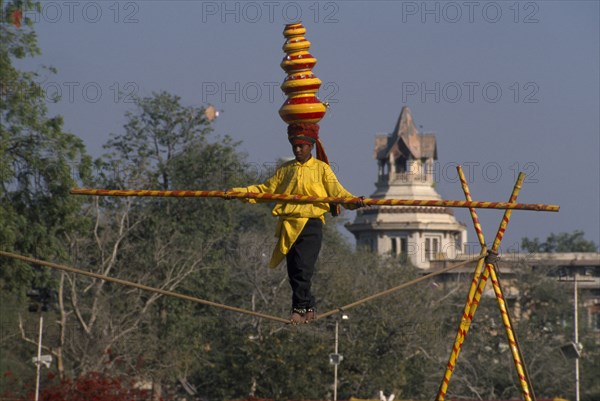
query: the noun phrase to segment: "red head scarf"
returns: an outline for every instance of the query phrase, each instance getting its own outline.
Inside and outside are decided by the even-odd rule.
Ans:
[[[288,126],[288,139],[291,144],[316,144],[316,155],[317,159],[329,164],[328,159],[318,135],[319,133],[319,125],[315,123],[293,123]]]

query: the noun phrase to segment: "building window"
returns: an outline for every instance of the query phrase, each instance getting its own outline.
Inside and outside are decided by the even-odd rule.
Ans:
[[[391,242],[391,254],[394,256],[398,255],[397,238],[390,238]]]
[[[441,236],[434,237],[430,237],[425,239],[425,256],[426,260],[436,260],[441,251]]]
[[[463,247],[462,240],[462,236],[460,233],[456,233],[455,236],[455,245],[457,252],[464,252]]]

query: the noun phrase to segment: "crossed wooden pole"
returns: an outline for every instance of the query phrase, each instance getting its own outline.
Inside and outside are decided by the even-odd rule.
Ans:
[[[448,362],[444,376],[435,401],[444,401],[450,380],[463,344],[480,301],[488,279],[491,277],[493,288],[507,336],[523,395],[525,401],[535,401],[532,385],[524,363],[522,354],[513,329],[509,313],[497,273],[496,261],[499,248],[512,213],[511,209],[506,208],[491,249],[488,251],[477,213],[474,208],[469,208],[470,213],[481,248],[481,255],[487,255],[485,259],[479,259],[475,270],[453,347]],[[515,203],[525,178],[525,173],[520,173],[509,199],[509,203]],[[463,191],[467,201],[471,201],[471,194],[461,166],[457,168]]]

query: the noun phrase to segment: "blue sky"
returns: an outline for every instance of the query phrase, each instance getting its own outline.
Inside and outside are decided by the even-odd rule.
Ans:
[[[319,60],[313,71],[323,82],[319,97],[332,105],[321,125],[321,137],[341,182],[353,193],[367,196],[373,193],[377,170],[373,155],[374,135],[392,131],[402,107],[407,105],[423,131],[436,133],[438,145],[437,188],[445,199],[464,199],[454,169],[462,163],[470,174],[471,191],[475,200],[507,200],[519,170],[528,174],[519,202],[560,204],[560,213],[514,212],[503,242],[503,250],[515,249],[523,236],[544,238],[551,233],[584,230],[588,239],[600,244],[600,3],[595,1],[402,1],[283,1],[43,1],[41,14],[33,14],[43,55],[23,64],[28,70],[51,64],[59,72],[41,82],[48,95],[62,93],[62,102],[49,105],[51,112],[64,115],[66,128],[84,139],[90,153],[98,157],[111,132],[121,133],[125,111],[132,109],[129,95],[147,96],[161,89],[179,95],[185,105],[214,105],[223,112],[215,124],[216,134],[227,134],[242,142],[241,148],[257,168],[290,154],[284,124],[276,113],[285,99],[278,87],[286,75],[280,68],[283,26],[300,18],[307,29],[306,38],[312,42],[311,53]],[[479,216],[489,242],[496,233],[502,212],[481,210]],[[469,227],[469,241],[476,241],[466,210],[456,210],[455,215]]]

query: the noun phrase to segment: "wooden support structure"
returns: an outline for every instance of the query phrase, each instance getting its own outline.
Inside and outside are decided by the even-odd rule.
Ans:
[[[496,269],[496,260],[499,247],[513,211],[507,208],[502,219],[491,249],[488,253],[481,227],[476,210],[470,207],[470,212],[475,230],[481,247],[481,253],[493,256],[478,260],[455,340],[443,379],[435,401],[444,401],[451,376],[455,367],[457,359],[459,355],[489,277],[491,277],[495,295],[499,308],[521,387],[523,396],[525,401],[535,401],[533,390],[512,325],[510,317]],[[520,172],[508,202],[515,202],[525,179],[525,174]],[[471,201],[471,194],[461,166],[457,168],[465,198]]]

